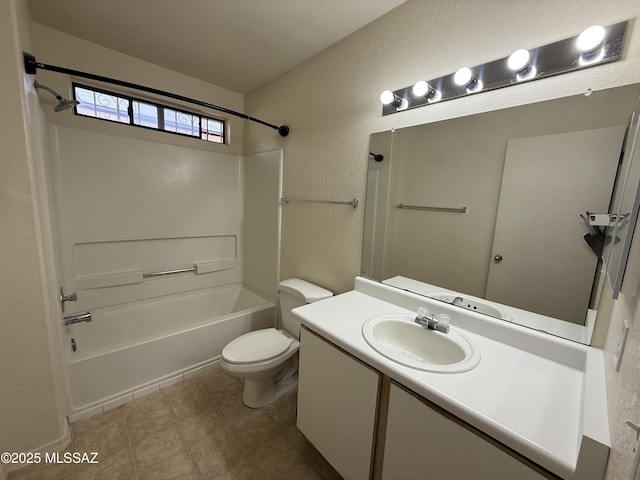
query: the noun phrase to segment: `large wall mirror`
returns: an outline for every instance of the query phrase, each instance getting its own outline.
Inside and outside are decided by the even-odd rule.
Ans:
[[[588,344],[604,277],[602,269],[612,249],[626,242],[605,228],[590,225],[587,213],[606,214],[612,211],[616,190],[621,193],[625,168],[621,166],[634,106],[640,94],[640,83],[626,86],[375,134],[370,138],[370,151],[384,156],[384,161],[369,160],[361,275],[483,313],[528,325]],[[539,327],[537,319],[553,327]]]

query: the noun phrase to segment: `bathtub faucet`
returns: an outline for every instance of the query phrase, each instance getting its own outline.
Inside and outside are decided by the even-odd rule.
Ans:
[[[87,313],[83,313],[66,316],[64,318],[64,322],[65,326],[66,326],[77,323],[84,322],[90,322],[92,321],[92,317],[90,312],[85,312]]]

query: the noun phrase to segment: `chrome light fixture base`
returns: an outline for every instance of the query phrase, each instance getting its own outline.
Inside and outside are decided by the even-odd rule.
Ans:
[[[482,90],[471,89],[466,85],[459,85],[454,82],[454,73],[428,81],[428,85],[440,94],[437,102],[430,101],[425,96],[413,95],[413,85],[392,92],[394,97],[406,101],[406,107],[399,109],[392,105],[382,105],[382,116],[466,96],[552,76],[558,75],[615,61],[621,58],[628,21],[623,21],[604,28],[604,36],[600,44],[591,52],[580,51],[577,44],[578,35],[533,49],[529,49],[530,67],[527,71],[516,72],[508,66],[509,56],[504,58],[470,68],[472,73],[482,85]]]

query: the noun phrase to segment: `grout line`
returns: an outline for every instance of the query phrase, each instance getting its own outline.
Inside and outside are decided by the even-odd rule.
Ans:
[[[191,460],[197,476],[199,480],[204,480],[204,473],[201,472],[188,444],[185,440],[181,431],[178,425],[178,418],[164,392],[162,394],[168,404],[173,416],[173,423],[187,453]]]
[[[138,475],[136,463],[131,440],[130,438],[129,431],[123,407],[116,407],[120,409],[120,413],[125,427],[125,431],[127,439],[131,461],[133,466],[134,475],[135,479],[138,479]]]

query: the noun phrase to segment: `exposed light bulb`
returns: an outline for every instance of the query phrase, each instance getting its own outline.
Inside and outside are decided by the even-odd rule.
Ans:
[[[507,64],[510,69],[516,72],[516,80],[521,81],[530,79],[536,76],[538,70],[531,64],[531,56],[529,51],[525,49],[520,49],[513,52],[508,59]]]
[[[420,80],[413,85],[412,91],[413,95],[417,97],[426,97],[427,101],[431,103],[440,100],[442,95],[440,91],[434,88],[428,83],[426,81]]]
[[[390,90],[386,90],[382,92],[380,96],[380,100],[382,104],[387,105],[391,104],[394,100],[395,95]]]
[[[413,87],[412,92],[414,96],[422,97],[424,96],[429,92],[430,88],[429,84],[425,81],[423,80],[419,80],[421,81],[416,82]]]
[[[384,90],[380,96],[380,100],[382,104],[387,105],[391,105],[395,106],[397,111],[403,110],[408,108],[408,101],[398,96],[389,90]]]
[[[463,67],[456,72],[454,76],[454,83],[461,86],[466,85],[472,80],[473,74],[471,70],[467,67]]]
[[[526,68],[530,63],[530,54],[528,50],[524,49],[520,49],[513,52],[508,59],[507,63],[509,68],[514,71],[518,72]]]
[[[461,86],[466,86],[466,93],[474,93],[478,92],[482,90],[483,86],[482,82],[477,78],[469,68],[463,67],[457,71],[454,75],[454,83]]]
[[[576,45],[579,50],[586,53],[595,51],[600,47],[604,39],[606,31],[604,27],[597,25],[591,26],[584,30],[577,38]]]

